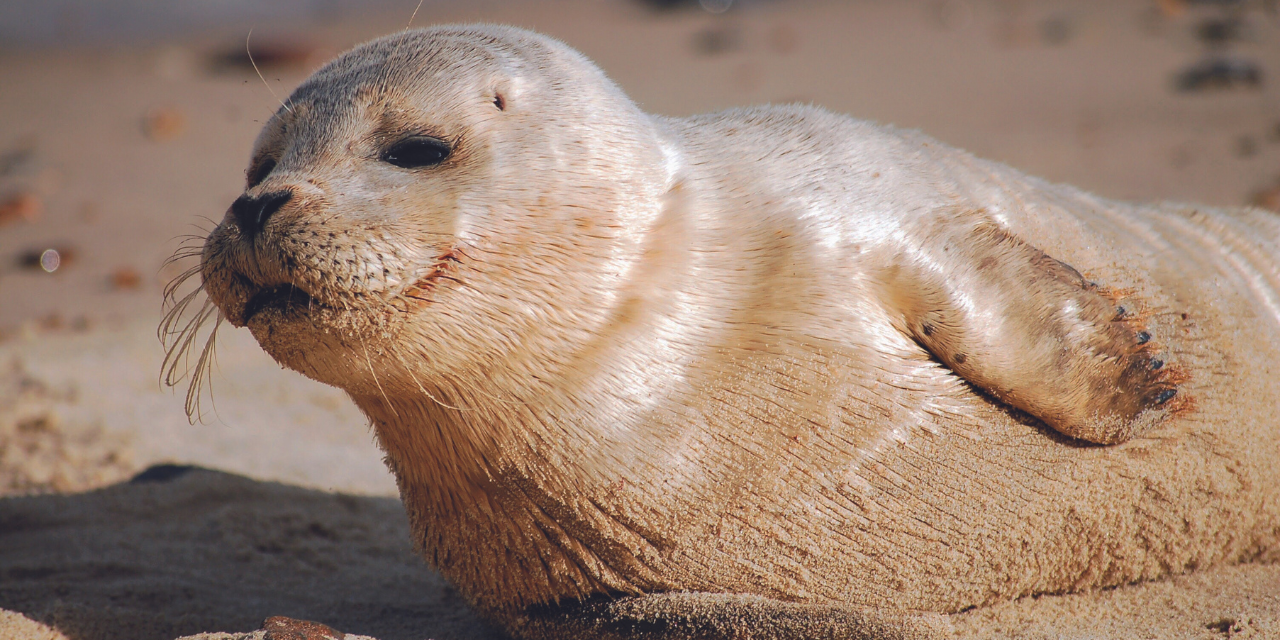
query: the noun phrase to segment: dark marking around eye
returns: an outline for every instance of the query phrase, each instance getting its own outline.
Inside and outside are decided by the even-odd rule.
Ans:
[[[247,177],[248,187],[251,188],[259,184],[274,170],[277,165],[276,161],[271,158],[267,158],[251,169]]]
[[[438,165],[448,157],[452,150],[449,142],[428,136],[410,136],[393,144],[382,153],[380,160],[401,168],[411,169]]]
[[[502,94],[498,93],[495,93],[495,97],[493,103],[499,111],[505,111],[505,100]]]

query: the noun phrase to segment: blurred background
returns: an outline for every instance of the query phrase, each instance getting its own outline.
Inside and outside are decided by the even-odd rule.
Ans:
[[[766,102],[811,102],[860,118],[910,127],[1028,172],[1121,199],[1192,201],[1215,205],[1280,207],[1280,11],[1275,0],[860,0],[517,0],[513,1],[411,0],[8,0],[0,6],[0,494],[79,490],[113,482],[155,462],[194,463],[309,487],[369,494],[395,493],[364,420],[341,393],[279,369],[241,329],[220,332],[213,401],[193,426],[183,412],[183,388],[165,389],[158,382],[163,352],[156,338],[163,285],[190,264],[164,264],[185,236],[206,234],[240,192],[249,149],[260,125],[307,74],[337,53],[369,38],[413,26],[462,21],[504,22],[548,33],[587,53],[646,110],[675,116]]]

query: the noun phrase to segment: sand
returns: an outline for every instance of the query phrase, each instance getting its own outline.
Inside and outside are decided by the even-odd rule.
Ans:
[[[186,234],[203,235],[240,191],[250,143],[278,100],[327,57],[357,42],[405,26],[415,1],[400,11],[304,28],[278,22],[255,26],[254,39],[267,85],[237,59],[245,29],[207,30],[158,44],[0,51],[0,392],[0,496],[0,557],[0,638],[169,638],[202,632],[252,632],[271,614],[316,619],[348,633],[395,639],[495,637],[411,551],[402,509],[364,420],[341,393],[279,369],[242,330],[222,332],[212,401],[205,399],[203,423],[187,424],[182,396],[157,384],[162,352],[155,338],[162,284],[187,265],[161,266]],[[1121,199],[1192,201],[1223,205],[1280,199],[1280,20],[1257,7],[1244,10],[1244,40],[1228,45],[1230,54],[1261,65],[1261,85],[1189,92],[1175,91],[1176,77],[1208,52],[1193,30],[1221,9],[1168,2],[967,1],[875,2],[756,2],[718,16],[693,8],[660,13],[636,2],[428,3],[414,23],[483,20],[527,26],[560,37],[591,56],[648,111],[678,115],[762,102],[809,101],[860,117],[911,127],[1026,171]],[[1099,638],[1280,637],[1280,568],[1248,564],[1096,593],[1031,598],[954,617],[958,637]],[[133,475],[158,462],[209,467],[156,482],[128,483]],[[47,249],[58,250],[61,264],[50,274],[39,265]]]
[[[0,501],[0,606],[17,613],[0,614],[0,637],[20,640],[43,638],[161,640],[218,629],[247,633],[273,614],[320,621],[343,632],[389,640],[504,638],[469,611],[458,595],[412,553],[407,522],[398,499],[318,491],[192,467],[155,467],[137,479],[87,493],[17,497]],[[1275,565],[1246,565],[1216,568],[1168,580],[1092,593],[1034,598],[953,616],[958,638],[1108,639],[1112,638],[1280,638],[1280,571]]]

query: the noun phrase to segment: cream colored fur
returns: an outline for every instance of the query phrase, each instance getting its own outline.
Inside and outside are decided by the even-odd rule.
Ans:
[[[422,553],[474,604],[521,636],[684,637],[848,637],[904,637],[942,633],[937,615],[1032,594],[1064,592],[1154,579],[1216,563],[1275,559],[1280,526],[1280,298],[1276,260],[1280,223],[1264,211],[1118,203],[1038,180],[915,134],[803,106],[757,107],[682,119],[645,115],[586,58],[551,38],[501,26],[444,26],[383,37],[341,56],[304,83],[266,126],[253,152],[250,174],[268,158],[277,165],[248,196],[288,190],[294,197],[252,237],[229,214],[205,244],[201,274],[205,290],[227,321],[246,327],[280,364],[347,391],[369,417],[396,477]],[[439,166],[403,170],[378,155],[407,135],[431,135],[455,145]]]

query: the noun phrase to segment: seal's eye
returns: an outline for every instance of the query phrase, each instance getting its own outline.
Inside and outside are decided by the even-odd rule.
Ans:
[[[252,169],[248,174],[248,188],[252,188],[260,183],[273,171],[277,164],[274,159],[268,158]]]
[[[410,169],[436,165],[445,160],[451,152],[451,148],[448,142],[436,138],[425,136],[410,136],[395,143],[382,153],[381,160],[398,167]]]

